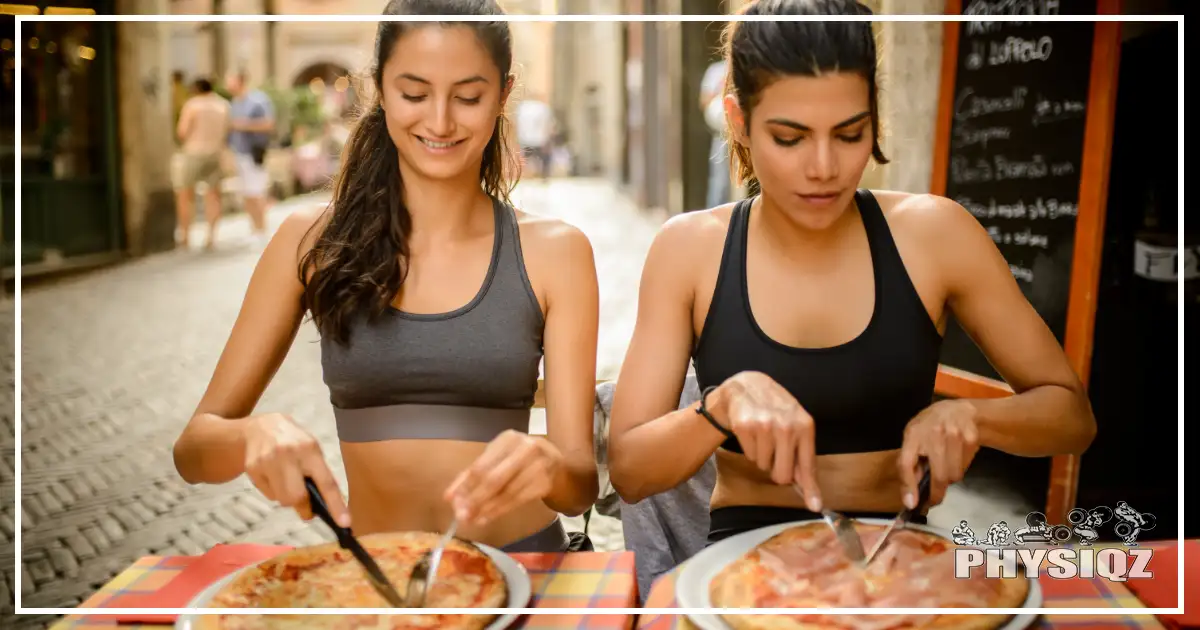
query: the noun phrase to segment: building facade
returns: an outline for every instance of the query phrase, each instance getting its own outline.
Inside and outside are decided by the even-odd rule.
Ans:
[[[11,3],[4,5],[0,35],[0,61],[3,65],[3,106],[8,120],[15,120],[16,82],[21,82],[21,113],[17,128],[4,125],[0,146],[0,203],[3,267],[6,280],[13,277],[16,266],[16,165],[21,164],[21,216],[20,263],[31,273],[81,260],[96,262],[117,255],[125,242],[121,226],[118,145],[116,134],[115,85],[117,36],[115,24],[26,22],[18,38],[13,14],[92,12],[112,12],[112,0]],[[18,47],[22,55],[20,67],[15,62]],[[18,127],[21,135],[19,147],[15,147]]]
[[[726,23],[667,21],[658,22],[558,23],[559,43],[555,48],[555,108],[567,112],[566,124],[583,173],[620,182],[641,205],[670,214],[699,209],[705,205],[713,138],[699,107],[700,82],[708,65],[719,58],[720,35]],[[879,23],[876,28],[879,43],[883,145],[893,163],[870,167],[861,185],[918,191],[929,190],[942,35],[941,23]],[[595,0],[563,0],[558,3],[558,13],[698,14],[707,15],[731,14],[741,9],[746,0],[627,0],[608,2]],[[876,14],[918,13],[935,14],[943,10],[944,0],[865,0]]]
[[[308,86],[344,106],[370,64],[376,21],[386,0],[99,0],[56,2],[99,12],[162,14],[362,14],[365,22],[123,23],[38,24],[40,39],[67,37],[66,47],[85,37],[93,59],[74,59],[29,44],[32,34],[25,34],[23,130],[23,257],[27,274],[66,264],[163,250],[173,245],[174,213],[169,171],[173,115],[172,74],[215,77],[232,68],[246,70],[255,84],[286,88]],[[550,101],[574,156],[576,174],[616,181],[642,206],[672,214],[704,207],[712,138],[698,106],[699,83],[706,67],[716,58],[723,23],[667,22],[513,22],[517,83],[511,104],[529,95],[542,95]],[[894,163],[868,170],[863,185],[922,191],[929,186],[941,40],[940,23],[894,23],[879,26],[881,99],[885,150]],[[512,14],[726,14],[737,10],[744,0],[510,0],[503,5]],[[14,189],[11,174],[0,182],[6,269],[12,270]],[[867,0],[878,13],[940,12],[942,0]],[[54,144],[58,156],[35,157]],[[42,11],[50,3],[28,5]]]

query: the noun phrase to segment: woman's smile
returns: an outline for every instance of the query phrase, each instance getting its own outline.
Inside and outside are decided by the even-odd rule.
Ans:
[[[413,134],[422,145],[431,152],[438,155],[443,155],[451,151],[465,142],[465,139],[453,140],[435,140],[417,135]]]

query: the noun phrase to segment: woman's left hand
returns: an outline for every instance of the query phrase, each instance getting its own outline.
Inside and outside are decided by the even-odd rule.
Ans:
[[[939,505],[943,500],[949,485],[961,481],[979,448],[979,434],[973,405],[959,400],[943,400],[931,405],[911,420],[906,427],[898,464],[902,487],[904,505],[911,509],[916,506],[920,471],[918,465],[921,457],[927,458],[930,472],[930,490],[928,506]]]
[[[562,455],[554,445],[547,440],[509,429],[493,440],[467,470],[463,471],[447,489],[444,497],[453,506],[458,522],[481,526],[528,502],[545,498],[551,491],[555,479],[562,466]]]

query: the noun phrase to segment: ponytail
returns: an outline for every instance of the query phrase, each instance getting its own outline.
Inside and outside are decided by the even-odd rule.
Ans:
[[[411,216],[403,202],[403,184],[398,164],[398,154],[388,131],[382,105],[376,103],[365,111],[353,127],[343,153],[343,166],[335,179],[330,218],[311,249],[302,256],[299,267],[300,279],[304,288],[301,305],[309,312],[321,335],[343,344],[348,343],[351,317],[363,311],[375,317],[385,311],[398,291],[406,275],[409,252],[408,237],[412,228]]]

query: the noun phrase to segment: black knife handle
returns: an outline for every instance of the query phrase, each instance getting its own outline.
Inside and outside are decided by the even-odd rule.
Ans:
[[[931,476],[929,464],[927,458],[921,457],[918,462],[918,466],[922,471],[918,486],[918,498],[917,503],[914,509],[914,513],[920,513],[927,504],[930,498],[930,492]]]
[[[305,485],[308,493],[311,509],[335,534],[341,546],[346,547],[347,541],[351,534],[350,530],[341,526],[336,523],[329,510],[313,479],[305,476]]]

